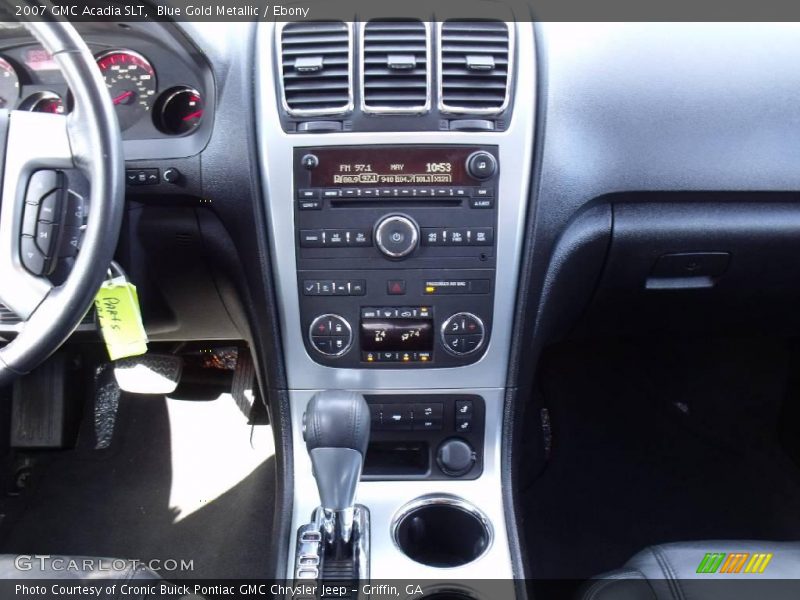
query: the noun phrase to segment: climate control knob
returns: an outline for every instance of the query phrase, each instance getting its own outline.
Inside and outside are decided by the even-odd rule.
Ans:
[[[447,351],[456,356],[466,356],[476,352],[483,347],[486,333],[484,323],[478,316],[467,312],[461,312],[453,315],[446,320],[442,326],[440,334],[442,343]]]
[[[404,258],[412,253],[419,246],[419,226],[412,218],[404,215],[390,215],[381,219],[375,227],[375,242],[381,252],[388,257],[394,259]]]
[[[308,338],[311,345],[318,353],[331,357],[343,356],[350,348],[353,342],[353,334],[349,322],[341,316],[334,314],[324,314],[315,318],[309,327]]]

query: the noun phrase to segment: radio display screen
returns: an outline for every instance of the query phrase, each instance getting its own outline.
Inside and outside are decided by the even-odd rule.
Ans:
[[[352,147],[320,148],[313,150],[320,163],[310,171],[310,187],[423,185],[468,186],[479,183],[466,172],[466,159],[479,148],[451,147],[429,147],[409,146],[405,147]]]
[[[360,338],[361,350],[369,352],[392,351],[417,351],[424,352],[433,350],[433,319],[410,319],[404,318],[402,319],[370,319],[361,321]]]

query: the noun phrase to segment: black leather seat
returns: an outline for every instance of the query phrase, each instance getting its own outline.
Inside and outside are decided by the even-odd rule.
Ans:
[[[590,581],[581,594],[582,600],[795,600],[800,598],[800,542],[782,542],[725,540],[673,543],[649,547],[635,555],[620,569],[600,576]]]
[[[37,580],[64,580],[64,585],[69,586],[70,582],[85,585],[94,585],[100,590],[108,589],[107,582],[111,581],[121,584],[128,584],[132,588],[141,589],[141,593],[127,594],[123,596],[128,600],[139,600],[150,599],[162,596],[148,593],[146,583],[157,584],[162,581],[157,574],[138,561],[92,557],[44,555],[0,555],[0,589],[4,589],[1,580],[13,580],[24,584],[24,580],[29,580],[33,583]],[[105,600],[121,598],[119,584],[115,593],[111,595],[102,593],[91,597]]]

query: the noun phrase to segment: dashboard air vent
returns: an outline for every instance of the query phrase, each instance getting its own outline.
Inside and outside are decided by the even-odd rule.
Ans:
[[[341,21],[321,21],[317,22],[295,22],[286,24],[281,31],[280,41],[282,74],[281,78],[284,109],[292,115],[312,115],[335,114],[347,112],[353,109],[352,76],[352,25]]]
[[[4,325],[11,324],[16,324],[20,322],[20,318],[7,307],[0,303],[0,324]]]
[[[363,25],[362,88],[362,108],[365,112],[382,113],[420,113],[430,110],[430,37],[427,25],[420,20],[371,20]]]
[[[440,108],[447,112],[490,114],[502,112],[508,106],[512,54],[511,33],[506,23],[499,21],[452,21],[444,21],[440,26]]]

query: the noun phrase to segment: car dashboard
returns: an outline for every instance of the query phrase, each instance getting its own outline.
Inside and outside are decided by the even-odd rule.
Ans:
[[[547,344],[575,331],[593,333],[607,326],[630,333],[649,327],[689,332],[741,323],[742,306],[768,326],[797,325],[794,290],[772,314],[756,314],[751,286],[775,289],[800,272],[782,253],[797,246],[797,152],[786,130],[800,121],[796,102],[784,102],[799,89],[797,26],[753,26],[532,23],[527,15],[495,12],[479,20],[421,18],[241,23],[112,23],[79,25],[109,88],[122,129],[126,159],[127,212],[117,258],[139,287],[148,335],[156,342],[246,340],[257,357],[259,382],[269,399],[286,487],[279,501],[287,514],[276,534],[282,557],[276,572],[285,579],[318,579],[303,536],[319,500],[304,439],[304,415],[311,399],[322,390],[349,390],[363,394],[370,409],[371,450],[359,489],[359,503],[369,508],[371,576],[376,579],[435,579],[442,568],[412,559],[397,541],[403,517],[431,499],[480,516],[484,538],[479,561],[448,565],[448,579],[510,579],[524,575],[512,493],[512,448],[522,431],[520,395],[534,395],[532,365]],[[11,29],[0,40],[0,104],[18,110],[71,111],[69,91],[47,55],[19,30]],[[0,335],[12,336],[18,322],[0,311]],[[92,339],[94,326],[86,320],[72,341]],[[752,258],[754,249],[775,262],[765,270]],[[723,301],[732,305],[708,316]]]

